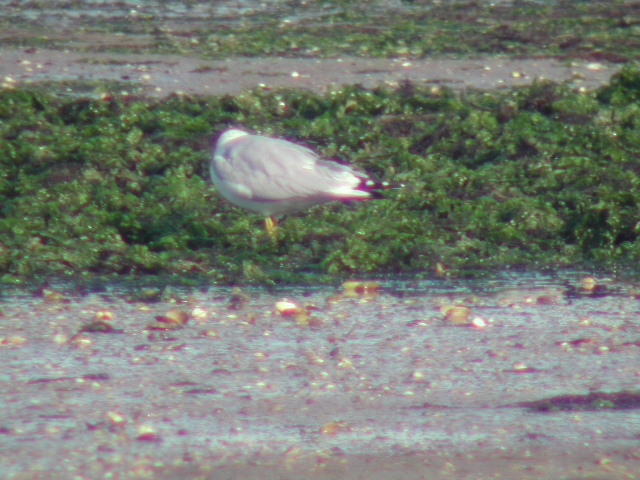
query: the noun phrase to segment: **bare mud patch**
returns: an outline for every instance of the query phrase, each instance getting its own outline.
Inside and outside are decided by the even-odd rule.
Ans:
[[[524,58],[520,59],[493,57],[473,59],[427,59],[419,60],[346,57],[336,58],[232,58],[221,60],[207,60],[196,56],[180,55],[95,53],[70,50],[50,50],[38,48],[22,49],[0,48],[0,77],[5,87],[37,85],[43,82],[90,82],[113,81],[122,82],[129,88],[147,95],[164,96],[173,93],[216,95],[241,93],[245,89],[262,88],[298,88],[321,92],[325,92],[349,84],[360,84],[368,88],[383,84],[394,85],[407,81],[461,89],[498,89],[532,84],[535,79],[546,79],[558,82],[567,82],[576,88],[593,89],[606,84],[619,67],[601,63],[577,62],[569,63],[550,58]]]

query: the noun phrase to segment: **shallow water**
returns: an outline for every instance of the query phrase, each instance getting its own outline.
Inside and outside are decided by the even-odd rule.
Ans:
[[[30,464],[31,471],[47,470],[56,459],[51,450],[68,449],[77,453],[79,463],[100,458],[106,468],[114,469],[116,454],[128,451],[141,455],[149,448],[144,432],[152,432],[155,455],[168,458],[184,450],[218,455],[217,461],[268,455],[286,455],[294,449],[297,456],[320,451],[343,455],[425,452],[466,452],[476,448],[491,451],[541,446],[559,449],[629,448],[637,444],[640,416],[636,410],[534,413],[518,403],[566,394],[585,394],[591,391],[615,392],[638,387],[638,298],[633,284],[600,279],[598,295],[567,288],[568,283],[578,284],[581,276],[546,277],[538,275],[460,284],[443,281],[385,282],[379,291],[364,295],[323,288],[289,288],[278,291],[246,290],[247,299],[239,309],[230,309],[231,288],[174,289],[175,302],[144,303],[127,300],[130,291],[110,287],[101,292],[77,294],[61,285],[61,297],[14,291],[2,297],[0,334],[2,426],[0,449],[14,456],[8,472],[16,475]],[[192,316],[184,328],[173,331],[148,330],[149,325],[176,305]],[[308,311],[312,325],[278,313],[275,304],[282,299],[314,307]],[[460,326],[446,319],[442,310],[451,304],[469,307],[469,321]],[[97,316],[107,316],[116,333],[77,333]],[[113,411],[124,420],[113,421]]]

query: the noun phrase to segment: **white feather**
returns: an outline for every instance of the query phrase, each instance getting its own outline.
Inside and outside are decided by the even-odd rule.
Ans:
[[[334,200],[366,199],[372,197],[370,192],[358,188],[365,184],[376,184],[367,175],[354,171],[351,167],[320,159],[312,150],[285,140],[253,135],[238,129],[231,129],[224,132],[218,140],[210,166],[212,181],[221,193],[231,202],[243,208],[257,212],[265,216],[281,215],[305,210],[315,205]]]

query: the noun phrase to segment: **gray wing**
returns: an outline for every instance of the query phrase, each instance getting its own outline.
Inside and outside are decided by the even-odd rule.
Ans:
[[[233,186],[238,195],[258,201],[276,201],[294,198],[357,198],[368,197],[368,193],[356,189],[367,176],[354,171],[350,167],[319,159],[315,153],[304,147],[282,140],[251,135],[237,139],[220,152],[216,152],[213,163],[218,177],[229,186]]]

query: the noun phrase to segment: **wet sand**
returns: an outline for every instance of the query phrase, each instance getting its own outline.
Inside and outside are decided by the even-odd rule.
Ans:
[[[563,279],[519,277],[506,281],[469,285],[444,282],[392,282],[368,294],[321,288],[246,291],[239,297],[227,287],[174,291],[171,302],[145,303],[128,299],[130,292],[114,288],[80,295],[62,287],[44,296],[18,290],[1,298],[0,353],[2,357],[0,447],[4,454],[3,479],[132,478],[283,479],[445,479],[522,479],[635,478],[640,468],[640,414],[635,410],[533,412],[522,403],[568,394],[639,388],[637,300],[634,286],[604,281],[605,294],[570,294]],[[158,329],[168,317],[188,320],[177,330]],[[109,333],[85,331],[96,320],[112,327]],[[296,314],[281,313],[283,300],[304,309]],[[463,306],[461,318],[447,314],[451,306]]]
[[[207,60],[196,56],[176,55],[89,53],[71,50],[23,49],[2,48],[0,52],[0,78],[6,88],[52,81],[77,82],[104,81],[118,81],[140,89],[141,93],[154,96],[163,96],[173,93],[219,95],[239,93],[245,89],[286,87],[325,92],[346,84],[361,84],[367,88],[382,85],[395,85],[405,80],[460,89],[476,88],[489,90],[530,84],[537,79],[547,79],[559,82],[567,82],[575,88],[593,89],[605,84],[620,67],[611,64],[582,62],[563,62],[550,58],[531,58],[425,59],[420,60],[396,59],[374,59],[347,57],[330,59],[250,58],[234,58],[222,60]]]

